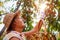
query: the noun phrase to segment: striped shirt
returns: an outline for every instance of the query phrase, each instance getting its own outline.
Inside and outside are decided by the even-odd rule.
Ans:
[[[21,37],[19,32],[13,31],[9,32],[11,33],[6,34],[4,38],[2,39],[4,40],[8,40],[12,38],[12,37],[16,37],[20,39],[21,40],[26,40],[26,38],[23,34],[22,36],[23,37]]]

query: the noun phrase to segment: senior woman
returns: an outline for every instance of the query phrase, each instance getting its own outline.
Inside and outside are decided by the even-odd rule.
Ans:
[[[43,21],[41,19],[36,26],[31,30],[26,32],[22,32],[25,27],[24,21],[23,20],[20,15],[20,11],[19,10],[14,13],[10,13],[5,16],[3,22],[4,23],[6,28],[7,28],[6,32],[7,32],[4,38],[2,39],[5,40],[26,40],[24,39],[25,37],[23,36],[29,37],[29,35],[31,35],[35,33],[39,32],[40,29],[43,23]]]

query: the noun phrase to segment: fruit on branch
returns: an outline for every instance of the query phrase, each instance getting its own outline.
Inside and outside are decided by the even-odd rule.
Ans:
[[[52,15],[54,17],[56,13],[55,11],[48,9],[45,11],[46,16]]]
[[[30,12],[31,14],[32,10],[30,8],[27,10],[29,14]]]
[[[52,2],[51,4],[47,4],[49,8],[46,8],[45,12],[46,16],[49,16],[50,15],[54,17],[56,13],[54,9],[54,4]]]
[[[27,16],[23,15],[25,16],[23,16],[24,20],[27,20]]]

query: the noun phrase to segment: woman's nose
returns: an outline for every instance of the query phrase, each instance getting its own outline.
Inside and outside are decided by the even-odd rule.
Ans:
[[[25,24],[22,25],[25,26]]]

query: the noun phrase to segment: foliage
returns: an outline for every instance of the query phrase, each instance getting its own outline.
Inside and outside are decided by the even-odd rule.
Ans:
[[[49,23],[48,24],[49,27],[47,28],[52,31],[55,30],[56,31],[60,31],[60,22],[59,24],[60,20],[60,10],[59,6],[60,8],[59,4],[60,6],[59,0],[54,1],[52,0],[52,3],[51,1],[49,5],[48,3],[49,7],[46,11],[46,14],[50,14],[48,15],[47,15],[46,19]],[[57,16],[55,15],[58,14]]]
[[[29,36],[27,40],[56,40],[56,37],[53,35],[49,33],[47,33],[47,34],[43,32],[38,32],[40,33],[34,33],[34,34]]]
[[[33,0],[22,0],[23,5],[22,6],[22,10],[21,8],[22,12],[22,17],[23,17],[25,21],[26,27],[24,30],[24,31],[28,31],[32,29],[33,28],[32,23],[33,23],[31,15],[33,14],[33,10],[30,10],[34,8],[33,3],[34,3]]]

